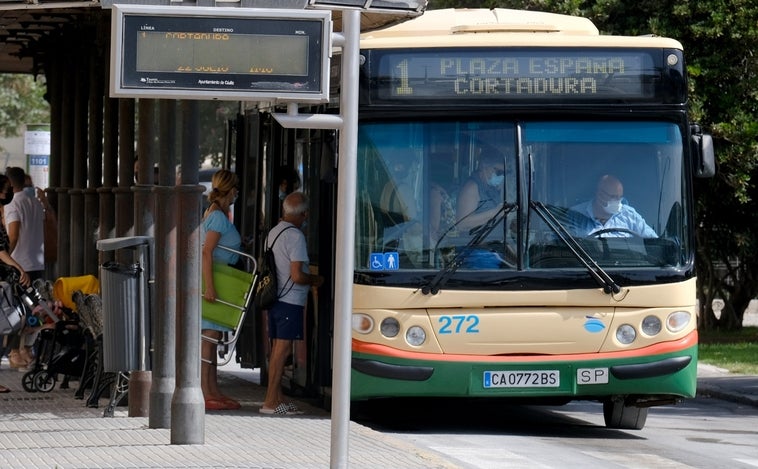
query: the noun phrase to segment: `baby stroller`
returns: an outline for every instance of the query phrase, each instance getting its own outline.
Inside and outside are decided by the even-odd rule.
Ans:
[[[50,392],[54,388],[59,374],[63,375],[67,378],[74,377],[78,379],[82,376],[86,359],[86,353],[84,349],[84,338],[77,315],[70,309],[56,305],[53,312],[48,301],[38,292],[41,285],[36,282],[33,286],[24,289],[19,285],[19,296],[27,311],[27,324],[32,327],[40,327],[40,333],[35,344],[35,359],[30,370],[22,377],[22,386],[28,392]]]

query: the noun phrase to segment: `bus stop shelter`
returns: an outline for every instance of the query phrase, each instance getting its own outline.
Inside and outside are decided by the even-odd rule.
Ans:
[[[199,274],[200,270],[199,215],[185,208],[199,205],[202,193],[198,178],[197,112],[191,101],[171,102],[164,99],[113,98],[109,93],[111,8],[114,2],[36,1],[4,1],[0,7],[0,73],[29,74],[45,80],[51,115],[50,187],[47,195],[59,215],[57,272],[59,276],[97,274],[100,263],[95,241],[132,235],[155,238],[155,251],[163,254],[155,257],[155,297],[152,307],[158,309],[163,322],[154,325],[153,386],[151,390],[151,426],[172,429],[172,444],[202,444],[202,399],[196,399],[200,383],[194,381],[193,367],[199,367]],[[355,190],[355,148],[357,141],[357,81],[359,32],[383,27],[422,13],[427,6],[424,0],[382,0],[359,2],[352,0],[241,0],[237,2],[218,2],[218,6],[244,8],[332,9],[334,44],[342,48],[342,105],[339,116],[300,116],[295,101],[277,118],[284,127],[337,128],[341,132],[339,198],[344,200],[339,218],[350,222],[338,224],[338,245],[352,245]],[[334,466],[342,466],[346,460],[346,435],[349,416],[350,328],[352,261],[349,255],[340,263],[345,269],[336,274],[335,336],[334,389],[332,445]],[[216,1],[136,1],[140,4],[215,7]],[[158,185],[139,184],[134,181],[150,181],[154,164],[159,166]],[[185,151],[179,156],[170,150],[174,140],[180,140]],[[178,159],[184,168],[179,181],[174,180],[174,168]],[[181,121],[184,133],[178,136],[170,122]],[[178,406],[167,412],[173,395],[178,393]],[[186,358],[177,363],[173,351],[175,347],[187,353],[176,354]],[[181,323],[175,339],[166,331]],[[133,171],[137,153],[141,163],[138,175]],[[188,316],[177,322],[177,310]]]

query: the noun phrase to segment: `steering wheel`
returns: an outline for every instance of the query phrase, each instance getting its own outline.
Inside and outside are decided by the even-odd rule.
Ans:
[[[610,227],[612,228],[607,228],[596,231],[589,235],[591,237],[600,238],[600,235],[607,233],[619,233],[628,234],[636,238],[642,238],[642,236],[635,232],[629,229],[618,227]]]

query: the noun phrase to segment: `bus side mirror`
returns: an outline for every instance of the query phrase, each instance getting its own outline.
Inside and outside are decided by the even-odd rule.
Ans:
[[[693,134],[691,138],[692,153],[694,160],[695,172],[695,176],[699,178],[707,178],[715,176],[715,160],[712,137],[708,134]]]

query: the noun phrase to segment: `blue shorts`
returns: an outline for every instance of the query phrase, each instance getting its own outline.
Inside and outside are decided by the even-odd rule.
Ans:
[[[270,339],[299,340],[303,340],[304,330],[304,306],[296,305],[278,301],[268,310],[268,330]]]

